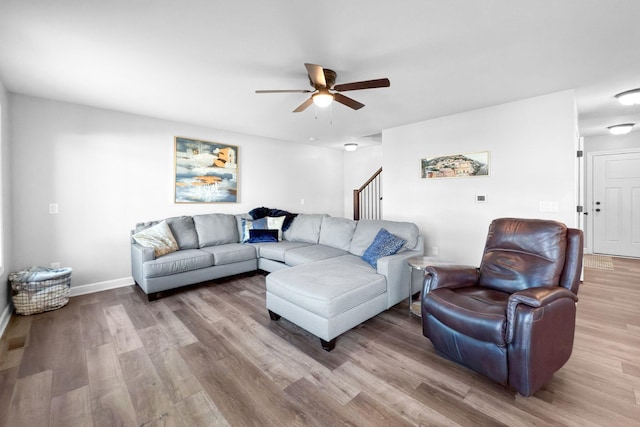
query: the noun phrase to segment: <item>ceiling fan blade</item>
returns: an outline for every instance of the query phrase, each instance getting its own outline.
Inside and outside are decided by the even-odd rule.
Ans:
[[[339,91],[348,91],[365,89],[385,87],[389,87],[390,83],[389,79],[385,78],[381,79],[371,80],[335,85],[334,90]]]
[[[323,67],[319,65],[305,63],[306,68],[309,76],[315,87],[316,86],[326,87],[326,82]]]
[[[314,91],[308,90],[256,90],[255,93],[259,93],[257,94],[264,93],[310,93]]]
[[[343,95],[339,93],[334,93],[334,100],[355,110],[357,110],[365,106],[365,105],[353,99]]]
[[[294,113],[303,111],[307,108],[313,103],[313,99],[310,97],[293,111]]]

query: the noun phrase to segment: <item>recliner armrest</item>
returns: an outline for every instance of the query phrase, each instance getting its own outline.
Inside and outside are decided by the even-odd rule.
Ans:
[[[424,289],[423,292],[427,292],[439,288],[457,288],[477,285],[479,278],[479,273],[478,268],[470,266],[454,265],[448,265],[444,266],[430,266],[425,269]]]
[[[577,297],[574,293],[567,289],[559,286],[546,286],[527,289],[513,293],[509,298],[507,308],[507,321],[508,327],[506,339],[506,343],[511,343],[513,339],[515,327],[515,321],[514,323],[516,309],[519,304],[524,304],[530,307],[535,308],[543,307],[553,302],[562,298],[569,298],[575,302],[579,301]]]

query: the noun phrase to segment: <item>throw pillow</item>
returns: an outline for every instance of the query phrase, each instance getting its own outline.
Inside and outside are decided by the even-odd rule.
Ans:
[[[254,220],[242,219],[242,230],[241,243],[255,243],[255,241],[251,241],[251,231],[258,230],[268,230],[278,232],[277,225],[278,227],[278,223],[273,223],[266,217]],[[278,238],[278,234],[276,234],[276,239]]]
[[[361,258],[368,263],[374,268],[377,268],[377,260],[383,257],[392,255],[396,253],[401,249],[405,242],[405,240],[388,232],[385,228],[381,228],[374,239],[370,246],[366,249]]]
[[[254,229],[253,225],[253,221],[243,218],[241,220],[242,225],[241,242],[244,243],[248,242],[250,238],[250,230]]]
[[[134,234],[132,237],[137,243],[143,246],[153,248],[155,256],[158,257],[178,250],[178,245],[166,221],[163,220],[157,224]]]
[[[278,230],[266,229],[251,229],[249,231],[250,237],[248,241],[249,243],[268,242],[278,242]]]
[[[262,218],[254,220],[251,228],[254,229],[268,229],[267,218],[265,217],[266,218]]]
[[[267,228],[270,229],[278,230],[278,240],[282,240],[282,230],[284,222],[286,218],[286,216],[281,216],[279,217],[268,217],[266,218],[267,222]]]

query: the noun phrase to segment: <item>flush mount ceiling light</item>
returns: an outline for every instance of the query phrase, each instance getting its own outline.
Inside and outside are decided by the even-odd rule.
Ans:
[[[348,143],[344,144],[344,149],[347,151],[356,151],[358,147],[358,144],[356,143]]]
[[[313,95],[312,96],[313,102],[317,107],[321,108],[325,108],[331,104],[333,102],[334,98],[333,94],[332,94],[325,90],[326,91],[321,91]]]
[[[610,126],[608,128],[611,134],[618,135],[626,134],[630,132],[635,124],[633,123],[623,123],[625,124],[621,124]]]
[[[615,96],[621,104],[626,105],[635,105],[640,104],[640,88],[619,93]]]

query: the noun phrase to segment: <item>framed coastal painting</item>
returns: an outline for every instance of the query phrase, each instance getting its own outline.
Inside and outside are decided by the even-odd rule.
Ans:
[[[472,153],[448,155],[421,159],[421,174],[422,178],[430,179],[437,178],[456,178],[465,177],[488,176],[490,166],[489,151]]]
[[[238,147],[221,143],[205,141],[180,137],[175,137],[175,203],[233,203],[238,201]]]

